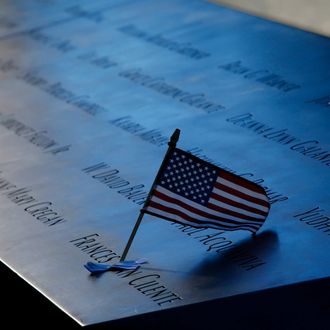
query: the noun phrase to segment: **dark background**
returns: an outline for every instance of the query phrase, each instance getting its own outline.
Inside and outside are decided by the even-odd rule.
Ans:
[[[330,278],[321,280],[313,281],[262,291],[257,293],[240,295],[211,302],[201,303],[190,306],[157,312],[98,325],[85,327],[87,329],[189,329],[262,330],[282,329],[299,330],[330,330]],[[50,327],[64,329],[82,329],[79,325],[36,290],[0,262],[1,286],[1,328],[24,328],[39,327],[45,329]],[[4,323],[11,325],[3,327]]]

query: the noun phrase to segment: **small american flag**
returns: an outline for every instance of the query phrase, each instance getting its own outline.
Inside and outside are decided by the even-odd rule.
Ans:
[[[270,206],[266,192],[262,187],[239,176],[235,175],[178,148],[174,148],[166,160],[163,168],[156,181],[143,211],[161,218],[195,227],[207,227],[230,231],[237,230],[247,230],[254,233],[262,226],[268,214]]]

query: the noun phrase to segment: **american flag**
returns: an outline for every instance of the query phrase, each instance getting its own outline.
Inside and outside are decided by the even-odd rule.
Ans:
[[[195,227],[207,227],[230,231],[237,230],[247,230],[254,233],[262,226],[268,214],[270,206],[266,192],[262,187],[241,177],[231,173],[178,148],[174,148],[165,162],[163,168],[156,181],[143,211],[152,215],[168,220]]]

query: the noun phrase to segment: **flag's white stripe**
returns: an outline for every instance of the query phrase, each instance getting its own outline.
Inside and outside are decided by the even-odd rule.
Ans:
[[[180,195],[178,195],[160,186],[156,186],[156,190],[172,198],[177,199],[178,199],[184,203],[191,206],[192,207],[200,210],[204,212],[209,214],[228,218],[231,215],[224,214],[217,211],[209,208],[198,203],[194,202],[189,199],[185,198]],[[254,217],[259,219],[260,215],[256,214],[253,214],[253,218]],[[265,219],[262,215],[260,219]],[[239,214],[240,213],[245,216],[240,210]],[[237,219],[236,217],[235,220]]]
[[[214,188],[212,192],[218,195],[229,199],[242,204],[253,207],[253,208],[266,212],[268,212],[269,209],[267,207],[251,202],[244,199],[231,194],[223,191],[217,188]]]
[[[243,225],[236,225],[225,223],[217,222],[217,224],[212,224],[208,223],[202,224],[195,223],[185,219],[175,214],[169,213],[150,206],[147,209],[148,211],[163,217],[172,219],[177,221],[183,224],[195,227],[200,227],[202,228],[207,227],[217,229],[230,230],[228,231],[241,229],[248,230],[254,232],[260,227],[260,225],[256,226],[257,225],[251,226]]]
[[[260,225],[260,222],[256,222],[252,220],[247,220],[238,218],[225,214],[217,212],[206,212],[211,216],[213,215],[224,218],[223,220],[211,219],[207,217],[202,216],[174,203],[169,202],[159,198],[155,196],[152,196],[151,200],[159,204],[163,205],[167,207],[172,208],[186,214],[191,217],[196,219],[197,220],[204,221],[204,220],[216,223],[223,221],[225,223],[226,219],[236,221],[241,223],[252,224]]]
[[[266,195],[259,193],[249,189],[230,181],[223,178],[221,178],[221,173],[220,175],[216,181],[219,183],[236,190],[252,197],[268,202],[268,199]]]
[[[209,204],[213,204],[213,205],[217,206],[239,213],[243,215],[260,219],[265,219],[265,216],[242,209],[225,203],[212,198],[209,199]]]

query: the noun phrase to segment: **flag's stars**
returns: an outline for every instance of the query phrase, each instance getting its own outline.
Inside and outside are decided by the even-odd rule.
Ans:
[[[211,166],[207,165],[203,162],[198,160],[179,150],[177,150],[171,156],[167,165],[157,184],[170,191],[175,199],[175,194],[182,198],[190,200],[203,205],[207,204],[210,195],[212,191],[213,185],[217,177],[217,171]]]

